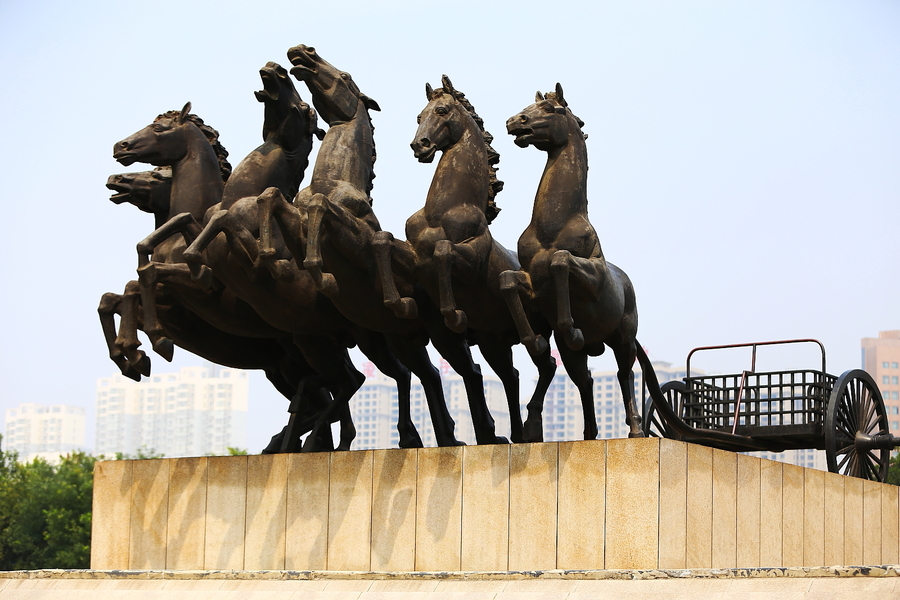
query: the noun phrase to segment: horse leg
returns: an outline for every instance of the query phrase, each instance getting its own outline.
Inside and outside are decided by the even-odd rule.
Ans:
[[[398,416],[397,427],[400,448],[420,448],[424,446],[411,416],[411,401],[410,397],[411,381],[410,371],[406,368],[388,348],[382,337],[375,338],[373,333],[360,331],[354,336],[359,348],[376,366],[382,373],[395,380],[398,393]]]
[[[116,344],[115,314],[121,315],[123,296],[108,292],[102,295],[98,308],[98,312],[104,337],[108,348],[110,359],[116,364],[123,375],[136,381],[140,380],[141,375],[127,359],[121,347]],[[143,352],[138,351],[139,355],[143,356]]]
[[[116,347],[120,348],[131,366],[139,374],[133,379],[140,381],[140,375],[149,376],[151,367],[150,360],[143,351],[138,350],[141,344],[137,336],[140,294],[139,283],[133,280],[127,283],[122,296],[119,331],[114,343]]]
[[[598,428],[596,420],[593,389],[594,383],[591,373],[587,365],[587,352],[572,350],[559,340],[559,334],[557,331],[557,346],[566,371],[578,390],[582,405],[584,424],[584,440],[597,439],[598,433]]]
[[[303,266],[311,275],[318,290],[330,297],[336,296],[339,290],[334,275],[322,271],[323,263],[321,253],[321,236],[324,218],[328,210],[327,200],[323,194],[314,194],[307,207],[308,215],[308,233],[305,257],[303,261]]]
[[[380,231],[375,233],[373,243],[373,248],[384,300],[384,306],[392,310],[397,317],[402,318],[413,319],[418,316],[418,310],[415,300],[409,297],[401,297],[394,281],[391,259],[394,243],[393,235],[387,231]]]
[[[451,272],[454,260],[452,243],[448,240],[440,240],[436,243],[433,257],[435,261],[440,303],[440,312],[444,317],[445,325],[454,332],[461,333],[467,329],[467,318],[464,312],[456,308],[452,285]]]
[[[391,349],[400,359],[420,380],[427,402],[437,445],[441,447],[466,445],[455,437],[455,423],[446,405],[440,374],[431,362],[425,345],[417,343],[388,334],[386,338]]]
[[[557,328],[562,331],[565,344],[572,350],[580,350],[584,344],[584,337],[580,329],[574,327],[574,321],[571,314],[571,309],[569,287],[569,261],[572,255],[566,250],[557,250],[552,256],[550,270],[554,280],[556,290],[557,308]]]
[[[531,442],[543,442],[542,419],[542,413],[545,397],[557,370],[557,364],[550,351],[548,343],[541,353],[536,356],[532,355],[532,360],[538,371],[538,380],[532,396],[527,405],[528,416],[524,425],[524,441]]]
[[[200,230],[200,226],[189,212],[185,212],[173,217],[137,244],[138,262],[138,268],[143,267],[151,261],[152,253],[159,244],[176,234],[181,234],[184,236],[186,243],[190,243],[189,238],[196,235]]]
[[[521,342],[528,350],[532,357],[541,355],[549,349],[549,345],[544,337],[534,332],[525,312],[520,295],[520,289],[533,297],[533,292],[529,274],[524,271],[507,270],[502,272],[499,277],[501,291],[513,318]]]
[[[621,388],[626,415],[626,423],[629,427],[628,438],[637,438],[644,437],[641,426],[641,417],[635,401],[633,366],[636,358],[636,343],[633,339],[622,344],[614,344],[613,349],[618,367],[617,376]]]
[[[520,383],[518,370],[514,367],[511,347],[500,340],[498,336],[487,336],[480,332],[478,344],[484,358],[503,384],[509,411],[511,427],[511,434],[510,438],[513,443],[524,443],[523,425],[519,397]]]
[[[183,254],[184,259],[191,271],[192,280],[200,282],[207,287],[211,284],[212,271],[203,262],[203,252],[220,233],[224,232],[230,253],[244,270],[252,275],[256,273],[254,266],[256,261],[257,247],[257,242],[250,232],[227,210],[219,210],[212,215],[206,225],[190,244]]]
[[[495,434],[495,424],[487,406],[480,367],[473,361],[468,345],[463,337],[459,335],[448,334],[444,332],[436,332],[432,335],[431,340],[435,348],[448,362],[457,374],[461,376],[463,380],[476,437],[476,443],[481,444],[494,444],[509,443],[507,439]]]

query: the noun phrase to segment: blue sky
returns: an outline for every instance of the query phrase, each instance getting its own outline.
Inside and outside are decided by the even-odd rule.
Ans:
[[[154,226],[148,214],[107,201],[106,176],[127,170],[111,159],[111,145],[150,122],[159,113],[192,101],[194,111],[220,132],[235,164],[260,142],[262,109],[252,95],[259,86],[258,69],[271,59],[286,65],[285,50],[299,43],[314,45],[325,59],[348,72],[383,109],[374,115],[378,152],[375,209],[384,227],[402,237],[404,221],[422,205],[435,166],[416,163],[409,148],[427,80],[436,85],[445,72],[470,99],[495,137],[505,189],[496,199],[503,212],[492,227],[495,238],[512,248],[528,221],[545,154],[515,147],[503,127],[507,118],[561,81],[572,110],[585,121],[590,155],[590,214],[608,259],[628,272],[636,287],[640,317],[639,338],[654,358],[679,364],[693,346],[812,336],[826,343],[831,373],[859,366],[859,338],[900,327],[897,226],[900,221],[900,6],[896,2],[756,1],[485,3],[342,2],[332,13],[320,3],[270,2],[263,9],[245,2],[0,2],[0,104],[5,121],[0,143],[7,225],[1,238],[0,411],[22,402],[67,402],[93,408],[95,378],[113,374],[95,312],[101,293],[120,290],[137,266],[134,247]],[[257,449],[283,421],[284,402],[254,377],[250,448]],[[745,365],[710,359],[708,369],[741,370]],[[177,349],[176,366],[198,360]],[[530,388],[530,365],[520,354],[521,369]],[[597,369],[613,368],[606,357],[591,363]],[[168,369],[157,357],[154,370]]]

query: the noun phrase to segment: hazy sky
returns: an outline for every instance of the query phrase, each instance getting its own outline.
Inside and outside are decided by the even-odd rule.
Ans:
[[[499,177],[507,184],[496,200],[503,211],[492,227],[494,237],[512,249],[526,225],[546,154],[515,147],[503,124],[509,117],[561,81],[572,110],[585,121],[590,157],[590,214],[608,259],[628,272],[636,288],[640,315],[639,338],[654,359],[680,364],[694,346],[810,336],[824,341],[832,374],[860,366],[859,339],[900,327],[897,227],[900,217],[900,3],[806,1],[426,2],[346,0],[338,3],[246,2],[74,2],[0,0],[0,112],[5,118],[0,147],[7,226],[1,240],[0,411],[25,401],[86,405],[92,421],[95,380],[113,373],[95,311],[102,292],[120,290],[136,269],[135,244],[153,229],[150,215],[108,202],[107,175],[128,170],[112,160],[112,144],[148,124],[157,114],[192,101],[193,111],[218,130],[234,164],[261,142],[262,107],[252,95],[261,86],[257,70],[271,59],[288,66],[284,51],[299,43],[315,46],[324,58],[349,73],[383,111],[373,114],[378,150],[373,198],[382,226],[402,238],[404,222],[423,202],[435,166],[418,164],[409,148],[427,80],[436,86],[445,72],[474,104],[501,155]],[[252,380],[250,446],[255,452],[284,421],[285,402],[257,375]],[[738,371],[747,365],[711,358],[700,367]],[[199,360],[176,349],[176,367]],[[528,360],[520,360],[527,390],[531,384]],[[153,355],[155,373],[172,368]],[[606,357],[591,366],[612,369]]]

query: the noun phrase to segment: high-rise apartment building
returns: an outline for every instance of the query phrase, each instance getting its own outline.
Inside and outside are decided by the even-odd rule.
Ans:
[[[249,386],[247,373],[240,370],[212,366],[208,367],[186,367],[175,373],[153,375],[139,384],[119,374],[98,380],[96,400],[97,418],[95,453],[113,455],[118,452],[133,455],[140,450],[152,450],[168,457],[199,456],[210,454],[226,454],[229,447],[246,447],[246,422]]]
[[[900,330],[880,331],[878,338],[865,338],[861,339],[862,359],[862,368],[871,375],[880,389],[886,409],[891,433],[895,435],[900,435]]]
[[[374,370],[370,362],[363,367],[368,379],[350,401],[351,411],[358,434],[351,447],[355,450],[382,448],[396,448],[399,444],[399,435],[396,428],[399,411],[396,384],[393,380]],[[464,383],[461,377],[445,367],[442,371],[443,390],[450,414],[456,424],[456,438],[469,444],[475,444],[475,437],[468,406]],[[509,415],[503,386],[497,377],[485,374],[483,378],[486,399],[495,424],[497,435],[510,437]],[[429,448],[437,445],[423,388],[417,380],[413,380],[411,391],[411,414],[424,445]]]
[[[85,410],[81,407],[59,404],[49,406],[35,403],[25,403],[5,411],[5,432],[3,442],[4,449],[18,452],[20,461],[28,461],[36,457],[41,457],[51,461],[68,452],[85,449]]]

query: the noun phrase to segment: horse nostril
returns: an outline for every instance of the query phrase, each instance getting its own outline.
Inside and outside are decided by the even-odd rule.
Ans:
[[[420,138],[420,145],[424,147],[429,147],[431,144],[430,140],[426,138],[422,138],[421,140]]]

